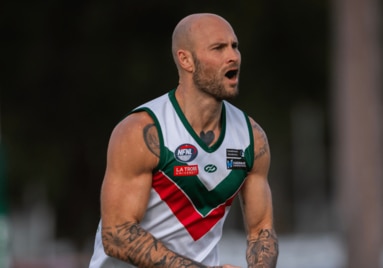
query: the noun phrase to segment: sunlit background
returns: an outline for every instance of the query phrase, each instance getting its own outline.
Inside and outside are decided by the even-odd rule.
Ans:
[[[255,119],[266,130],[271,148],[272,161],[269,179],[273,195],[275,226],[280,239],[279,268],[327,268],[348,267],[369,268],[382,267],[383,214],[382,67],[382,7],[379,0],[327,0],[149,1],[5,1],[0,4],[0,150],[0,268],[68,268],[87,267],[92,253],[94,237],[99,219],[99,194],[104,173],[107,143],[113,127],[133,108],[176,87],[178,80],[170,49],[172,30],[181,18],[193,12],[212,12],[223,16],[231,23],[239,39],[242,60],[240,96],[233,102]],[[226,225],[221,247],[222,262],[245,266],[245,237],[239,204],[235,201]]]

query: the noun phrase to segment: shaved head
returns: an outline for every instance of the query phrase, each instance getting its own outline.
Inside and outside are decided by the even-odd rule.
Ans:
[[[225,24],[231,28],[230,24],[222,17],[215,14],[209,13],[199,13],[195,14],[192,14],[182,19],[176,26],[173,32],[172,39],[172,54],[175,62],[178,67],[177,52],[180,48],[192,52],[194,47],[196,38],[200,30],[205,26],[210,24],[211,22],[218,21]]]
[[[179,78],[178,86],[185,90],[189,90],[208,95],[218,101],[235,97],[238,93],[239,71],[240,69],[241,57],[238,47],[238,39],[231,25],[225,19],[218,15],[209,13],[198,13],[184,17],[175,27],[172,37],[172,52],[174,60],[178,70]]]

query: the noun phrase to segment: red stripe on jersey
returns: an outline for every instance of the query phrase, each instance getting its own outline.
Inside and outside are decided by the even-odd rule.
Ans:
[[[207,233],[225,214],[225,207],[232,204],[234,196],[229,199],[224,203],[213,209],[204,217],[200,214],[186,194],[169,178],[161,172],[157,172],[153,177],[153,187],[163,201],[165,201],[177,218],[184,226],[195,241],[199,239]]]

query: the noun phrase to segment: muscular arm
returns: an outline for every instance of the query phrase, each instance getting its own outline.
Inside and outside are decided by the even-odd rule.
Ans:
[[[107,166],[101,193],[102,239],[105,253],[110,256],[132,264],[138,267],[207,267],[201,264],[178,254],[166,248],[164,244],[142,228],[139,224],[143,217],[149,200],[152,180],[152,170],[157,165],[159,156],[159,144],[157,131],[150,117],[145,112],[131,115],[119,124],[113,131],[108,148]]]
[[[174,253],[166,248],[160,241],[156,239],[149,233],[139,226],[139,224],[131,222],[125,222],[125,223],[111,227],[103,227],[103,241],[105,250],[109,255],[127,262],[139,267],[206,267],[206,266]]]
[[[272,197],[267,178],[270,162],[270,152],[266,135],[259,125],[251,119],[254,136],[254,165],[248,176],[240,195],[242,208],[243,209],[245,225],[247,233],[247,246],[246,257],[249,268],[272,267],[276,267],[278,252],[278,240],[273,225]]]

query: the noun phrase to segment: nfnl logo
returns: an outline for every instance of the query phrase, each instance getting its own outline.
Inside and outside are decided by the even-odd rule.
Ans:
[[[189,162],[195,159],[198,153],[197,149],[194,145],[188,144],[182,144],[176,149],[174,154],[176,159],[182,162]]]

